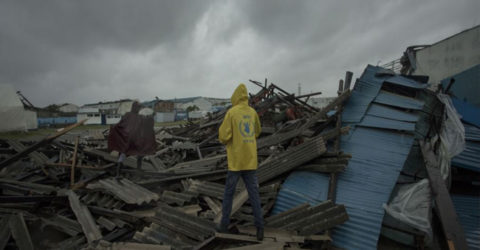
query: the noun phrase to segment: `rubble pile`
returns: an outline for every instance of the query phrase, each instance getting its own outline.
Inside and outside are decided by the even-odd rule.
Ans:
[[[250,96],[250,104],[258,111],[262,124],[262,134],[257,141],[259,165],[257,172],[261,200],[266,225],[264,242],[258,242],[254,236],[253,217],[247,194],[242,182],[238,185],[232,208],[232,222],[229,234],[216,233],[215,226],[221,216],[221,206],[227,167],[226,150],[218,141],[218,128],[226,111],[221,111],[199,121],[193,121],[181,127],[156,128],[157,153],[144,158],[141,171],[137,169],[135,157],[127,157],[119,179],[114,179],[117,155],[106,151],[106,136],[108,131],[85,135],[66,134],[74,127],[79,126],[81,122],[39,141],[0,140],[0,248],[43,249],[215,249],[233,248],[244,249],[270,247],[281,250],[285,247],[309,248],[332,244],[328,230],[347,221],[348,217],[344,205],[334,203],[334,196],[324,202],[314,206],[303,204],[278,214],[271,214],[280,187],[288,174],[295,169],[331,173],[331,178],[345,169],[351,156],[339,148],[339,137],[350,129],[340,125],[342,105],[350,94],[349,88],[340,87],[338,97],[321,110],[311,106],[304,101],[310,96],[297,97],[272,84],[250,81],[262,88],[259,92]],[[330,192],[334,195],[335,181],[331,182]]]

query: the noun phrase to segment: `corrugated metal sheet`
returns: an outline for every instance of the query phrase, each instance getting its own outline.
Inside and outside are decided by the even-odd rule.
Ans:
[[[466,147],[463,152],[456,156],[452,160],[452,165],[458,167],[480,172],[480,129],[474,126],[464,123],[465,133]]]
[[[441,81],[441,83],[445,90],[448,85],[451,78],[455,78],[455,82],[450,90],[456,97],[467,102],[475,105],[480,106],[480,100],[479,96],[480,90],[480,64],[476,65],[471,68],[457,74],[451,77],[449,77]]]
[[[415,129],[415,123],[402,121],[398,121],[390,119],[375,116],[367,115],[369,114],[365,115],[363,119],[358,125],[361,126],[378,128],[382,128],[399,130],[410,131],[414,131]]]
[[[452,200],[454,204],[461,225],[462,225],[468,245],[469,245],[470,249],[480,249],[480,197],[461,195],[451,195]]]
[[[393,76],[386,74],[382,75],[377,73],[386,71],[383,68],[370,65],[368,65],[360,79],[357,79],[351,96],[348,101],[343,114],[342,120],[347,123],[355,123],[360,121],[371,104],[372,100],[379,98],[376,102],[399,107],[413,109],[422,109],[423,103],[412,98],[408,98],[397,95],[393,96],[384,91],[381,91],[382,95],[378,95],[384,81],[394,84],[419,89],[427,88],[428,84],[421,84],[411,79],[400,76]],[[395,98],[392,100],[389,98]]]
[[[353,89],[352,93],[342,114],[342,118],[344,122],[353,122],[351,123],[359,122],[363,117],[371,102],[377,95],[381,88],[382,83],[384,79],[388,78],[388,76],[379,78],[380,77],[375,77],[376,72],[383,68],[368,65],[362,75],[360,79],[357,79]]]
[[[352,157],[345,171],[337,176],[337,204],[344,204],[350,218],[346,223],[335,228],[332,237],[335,246],[350,249],[376,249],[384,213],[383,204],[387,202],[410,152],[414,141],[415,122],[419,122],[419,114],[401,109],[416,110],[422,110],[425,103],[416,99],[379,90],[386,78],[390,77],[395,84],[410,87],[411,81],[386,75],[380,77],[375,75],[375,71],[380,71],[378,67],[368,66],[361,78],[357,82],[350,98],[345,107],[342,117],[343,123],[352,123],[353,127],[349,134],[342,137],[341,148],[343,152],[348,152]],[[325,199],[329,181],[328,175],[308,172],[294,172],[286,180],[277,198],[273,213],[278,213],[306,202],[314,205]],[[413,88],[422,89],[427,85],[415,84]]]
[[[285,181],[282,186],[281,190],[278,194],[276,203],[272,211],[272,214],[276,214],[293,208],[303,203],[308,203],[312,205],[316,205],[323,201],[325,201],[327,197],[328,187],[328,176],[323,174],[305,171],[295,171]]]
[[[384,81],[390,83],[407,87],[412,88],[420,89],[424,89],[428,87],[430,85],[426,84],[422,84],[412,79],[397,75],[390,77]]]
[[[396,107],[398,107],[407,109],[422,110],[424,103],[424,102],[413,98],[399,95],[385,91],[380,91],[380,92],[374,101],[377,103],[379,103]]]
[[[467,102],[460,100],[456,98],[452,97],[451,99],[454,106],[457,111],[461,116],[461,119],[464,121],[477,126],[480,127],[480,108],[473,105]],[[479,95],[479,100],[480,98],[480,93]]]
[[[417,122],[419,119],[419,115],[415,113],[407,112],[397,109],[386,106],[373,103],[370,107],[368,111],[369,115],[381,117],[390,119],[394,120],[410,122]]]
[[[380,231],[384,212],[382,205],[387,202],[412,145],[414,136],[393,131],[356,127],[352,134],[347,140],[342,142],[342,151],[353,154],[346,171],[338,176],[337,189],[337,203],[346,205],[350,220],[335,229],[333,235],[335,245],[349,249],[375,249]],[[306,172],[294,172],[285,182],[277,198],[273,213],[278,213],[294,207],[299,204],[307,202],[313,205],[317,204],[326,198],[329,180],[328,176],[323,174]]]
[[[47,117],[49,118],[41,117],[37,118],[37,121],[39,126],[58,125],[73,124],[77,122],[77,117],[75,116],[73,117]]]
[[[106,191],[121,200],[128,204],[136,204],[140,205],[144,203],[148,203],[152,201],[156,201],[159,199],[159,195],[148,190],[128,180],[123,178],[119,180],[112,178],[103,179],[96,182],[88,185],[87,188],[92,189],[101,189]]]

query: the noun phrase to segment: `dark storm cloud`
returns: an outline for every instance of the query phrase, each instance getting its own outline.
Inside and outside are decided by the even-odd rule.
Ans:
[[[297,92],[298,83],[302,84],[303,92],[322,91],[328,96],[335,95],[338,80],[344,76],[346,70],[352,70],[357,78],[367,64],[382,64],[399,57],[407,46],[435,42],[479,23],[478,12],[480,2],[475,0],[447,1],[382,1],[378,0],[358,1],[219,1],[112,1],[12,1],[0,1],[0,82],[12,84],[36,104],[42,106],[52,103],[71,102],[79,104],[122,98],[152,99],[156,96],[163,98],[195,96],[229,97],[236,84],[252,79],[262,80],[266,77],[291,92]],[[246,84],[251,92],[257,91],[256,86]]]
[[[169,46],[174,46],[176,41],[189,34],[209,2],[189,1],[60,1],[0,1],[0,54],[0,78],[2,82],[12,83],[18,88],[28,92],[28,88],[45,87],[52,87],[62,90],[74,90],[88,82],[89,75],[77,75],[84,73],[89,66],[84,64],[93,63],[92,57],[101,56],[103,50],[113,50],[132,53],[146,53],[152,48],[160,45]],[[66,79],[61,83],[45,83],[53,76],[66,73],[72,74],[70,79]]]

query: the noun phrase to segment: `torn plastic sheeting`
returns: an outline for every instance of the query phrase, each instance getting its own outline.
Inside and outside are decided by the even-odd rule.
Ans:
[[[450,163],[452,158],[457,155],[461,153],[465,148],[465,129],[461,121],[459,116],[454,107],[450,99],[447,95],[443,94],[438,94],[437,96],[440,101],[445,105],[445,110],[443,116],[442,126],[439,134],[441,142],[439,150],[440,160],[440,169],[442,176],[445,179],[449,177],[450,171]]]
[[[465,148],[465,129],[460,119],[459,115],[455,109],[449,96],[442,94],[438,94],[437,96],[441,102],[445,104],[445,111],[443,119],[442,129],[440,135],[442,141],[448,148],[449,157],[451,158],[461,153]]]
[[[384,203],[383,207],[387,213],[396,219],[423,232],[428,236],[424,239],[428,245],[432,239],[431,216],[431,193],[428,179],[424,179],[414,184],[407,184],[400,187],[397,193],[393,198],[388,205]]]

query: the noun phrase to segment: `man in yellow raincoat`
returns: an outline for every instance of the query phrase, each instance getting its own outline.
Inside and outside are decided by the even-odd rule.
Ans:
[[[228,169],[223,202],[222,207],[222,218],[218,230],[221,232],[227,232],[228,226],[230,222],[230,215],[232,207],[232,200],[239,177],[242,177],[248,192],[250,202],[252,206],[255,220],[255,225],[257,228],[257,240],[263,240],[263,220],[262,211],[258,188],[258,182],[256,174],[257,164],[257,151],[256,138],[261,134],[261,126],[258,115],[255,110],[248,105],[248,95],[246,87],[242,82],[235,90],[231,98],[232,108],[227,112],[223,121],[219,129],[219,141],[226,145],[228,162]]]

